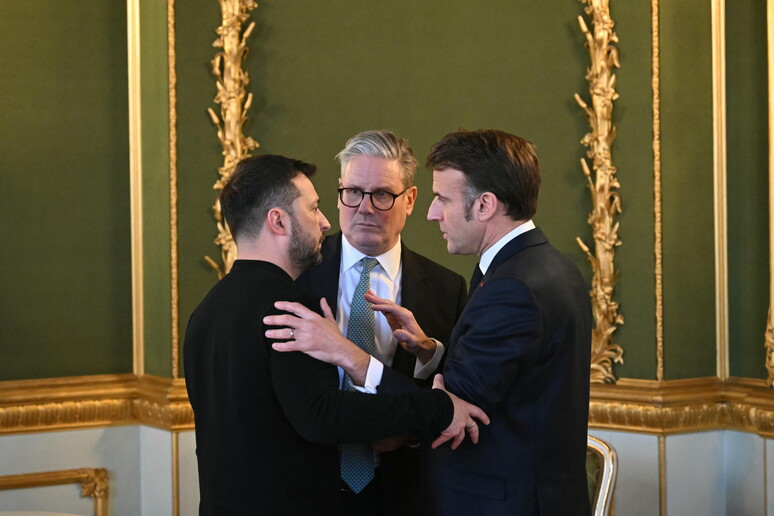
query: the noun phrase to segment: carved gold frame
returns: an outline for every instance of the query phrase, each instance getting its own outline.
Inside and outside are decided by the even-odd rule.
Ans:
[[[246,87],[249,82],[248,74],[242,66],[248,50],[246,42],[255,26],[253,21],[243,31],[243,25],[249,18],[249,12],[258,6],[253,0],[218,0],[221,8],[222,16],[222,23],[216,30],[218,37],[213,45],[221,49],[212,60],[212,73],[216,77],[217,93],[214,101],[220,105],[220,119],[212,108],[207,110],[216,128],[224,159],[223,165],[217,170],[220,176],[212,188],[221,191],[225,182],[230,177],[239,161],[248,156],[251,151],[259,146],[258,142],[242,133],[253,98],[252,93],[247,93]],[[221,212],[219,200],[215,200],[213,211],[218,231],[218,235],[214,242],[221,247],[222,266],[207,256],[205,259],[221,278],[229,271],[236,257],[236,246]]]
[[[586,77],[589,82],[591,105],[582,100],[581,95],[575,94],[575,99],[584,111],[591,127],[591,132],[585,135],[581,142],[587,147],[587,155],[592,161],[591,170],[585,159],[581,159],[582,170],[587,180],[593,206],[588,221],[593,230],[593,254],[580,238],[576,240],[586,254],[592,269],[592,288],[590,293],[595,324],[592,333],[591,356],[591,383],[614,383],[616,379],[613,370],[613,363],[622,363],[623,348],[613,343],[613,334],[624,321],[623,316],[618,313],[618,303],[613,300],[613,292],[618,276],[614,263],[615,249],[621,242],[618,237],[619,223],[614,219],[622,210],[616,167],[612,163],[611,147],[616,134],[612,119],[613,101],[619,97],[615,90],[616,80],[614,68],[620,67],[617,50],[614,44],[619,40],[613,29],[614,23],[610,15],[609,0],[583,0],[586,5],[585,12],[592,17],[592,30],[588,27],[582,16],[578,17],[581,30],[584,34],[591,61]]]
[[[94,516],[108,516],[109,486],[108,473],[106,469],[98,468],[80,468],[74,469],[0,476],[0,490],[41,487],[76,483],[81,486],[81,497],[91,496],[94,500]]]

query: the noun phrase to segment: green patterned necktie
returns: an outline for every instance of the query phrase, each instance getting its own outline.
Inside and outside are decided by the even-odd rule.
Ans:
[[[362,267],[359,281],[355,289],[350,307],[350,312],[346,337],[372,356],[375,351],[375,332],[374,313],[368,302],[364,299],[364,295],[370,287],[370,273],[379,262],[374,258],[364,257],[360,262]],[[354,493],[359,493],[374,477],[374,456],[370,445],[363,443],[341,445],[341,475],[342,479]],[[354,390],[349,376],[345,374],[343,387],[347,390]]]

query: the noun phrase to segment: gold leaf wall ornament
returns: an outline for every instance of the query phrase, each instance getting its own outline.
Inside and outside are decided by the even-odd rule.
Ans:
[[[258,142],[243,135],[243,127],[247,120],[247,115],[252,103],[252,93],[246,93],[246,87],[249,82],[248,73],[241,67],[248,50],[246,43],[256,24],[252,21],[243,32],[242,28],[249,17],[249,12],[257,7],[257,3],[252,0],[218,0],[222,11],[222,25],[216,29],[218,37],[212,46],[223,50],[217,52],[212,62],[212,72],[216,79],[217,93],[213,102],[220,104],[220,118],[211,107],[208,112],[217,129],[217,135],[223,149],[224,163],[218,170],[219,178],[214,185],[214,189],[220,191],[240,160],[249,156],[251,151],[259,146]],[[236,256],[236,246],[223,217],[219,201],[215,200],[213,210],[219,234],[213,243],[221,246],[222,266],[208,256],[204,258],[221,278],[229,271]]]
[[[74,483],[80,484],[82,497],[92,497],[94,501],[94,516],[108,516],[109,478],[108,471],[103,468],[80,468],[75,469],[0,476],[0,490],[29,488],[53,486]]]
[[[769,307],[765,335],[765,363],[768,374],[767,384],[774,388],[774,0],[767,0],[766,4],[767,28],[767,46],[768,52],[767,61],[768,75],[767,73],[768,82],[767,86],[768,92],[768,164],[769,186],[769,208],[768,212],[769,232],[769,268],[770,272],[769,283]]]
[[[774,386],[774,321],[772,321],[772,309],[769,308],[765,333],[765,356],[766,358],[765,363],[768,374],[767,385]]]
[[[577,18],[585,38],[591,61],[586,78],[589,82],[590,106],[576,93],[575,99],[584,111],[592,129],[581,141],[587,148],[587,156],[592,161],[593,175],[586,160],[581,158],[582,170],[587,179],[593,207],[588,220],[593,229],[594,253],[577,237],[577,242],[586,254],[593,272],[591,296],[595,327],[592,332],[591,369],[591,381],[595,383],[616,383],[612,363],[623,363],[623,349],[612,342],[613,334],[624,321],[612,296],[618,274],[614,267],[615,247],[621,244],[618,235],[619,224],[614,218],[622,211],[620,194],[617,190],[620,186],[616,176],[616,168],[612,165],[611,147],[617,131],[612,123],[613,101],[619,97],[615,91],[616,79],[613,68],[620,67],[617,50],[613,44],[619,41],[613,30],[614,24],[610,15],[609,0],[579,0],[587,4],[584,11],[592,17],[592,33],[581,15]]]

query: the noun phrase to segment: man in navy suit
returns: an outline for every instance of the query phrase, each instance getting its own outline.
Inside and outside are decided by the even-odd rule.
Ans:
[[[539,166],[534,146],[522,138],[497,130],[459,131],[447,135],[432,147],[427,164],[433,171],[434,198],[427,217],[438,222],[451,254],[475,254],[481,258],[473,277],[468,303],[452,334],[443,371],[446,387],[463,399],[480,406],[490,415],[491,425],[480,428],[480,443],[474,448],[463,443],[455,452],[440,447],[432,454],[436,513],[444,515],[586,515],[590,513],[585,474],[585,459],[589,393],[591,311],[588,288],[576,266],[549,244],[545,235],[531,220],[536,211],[540,181]],[[413,342],[427,338],[409,310],[369,293],[366,298],[387,315],[398,341]],[[316,346],[310,342],[299,342],[285,349],[310,350]]]
[[[379,262],[370,273],[370,288],[378,295],[408,308],[431,338],[413,342],[411,347],[400,346],[385,318],[378,313],[375,320],[374,356],[386,365],[422,386],[429,386],[444,354],[443,342],[448,343],[454,326],[464,307],[467,297],[466,282],[461,276],[409,249],[401,238],[401,233],[415,205],[417,190],[414,181],[417,162],[407,141],[390,131],[374,130],[359,133],[350,139],[337,157],[341,164],[338,207],[341,231],[326,238],[322,246],[322,263],[301,274],[296,282],[299,287],[325,299],[334,311],[340,330],[346,335],[354,291],[362,268],[361,259],[374,256]],[[404,436],[375,443],[375,477],[364,487],[354,490],[344,483],[344,514],[355,516],[385,515],[406,516],[425,514],[422,507],[426,502],[421,472],[421,447],[416,439]]]

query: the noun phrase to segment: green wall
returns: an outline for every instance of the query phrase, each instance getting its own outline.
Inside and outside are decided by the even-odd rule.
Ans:
[[[262,2],[251,16],[256,22],[247,63],[255,99],[246,131],[263,145],[256,152],[282,153],[317,163],[320,171],[315,179],[324,209],[336,227],[335,189],[339,170],[333,157],[349,137],[364,129],[389,128],[409,139],[421,163],[434,140],[458,128],[497,127],[522,135],[537,144],[543,168],[543,188],[536,222],[545,229],[555,246],[569,254],[590,278],[585,257],[575,242],[576,235],[590,243],[590,230],[586,221],[591,204],[579,162],[586,152],[580,141],[589,128],[583,113],[572,97],[577,92],[588,98],[588,86],[583,76],[589,59],[577,21],[583,6],[574,2],[518,3],[503,0],[473,4],[461,1],[445,2],[440,16],[436,5],[412,2],[369,3]],[[627,6],[621,17],[632,31],[631,46],[622,48],[623,55],[632,58],[619,73],[622,91],[631,91],[629,108],[623,99],[615,104],[623,114],[617,122],[630,131],[619,136],[622,183],[631,185],[629,195],[624,187],[625,218],[631,225],[622,229],[622,256],[628,256],[630,268],[622,273],[631,287],[620,292],[622,305],[631,300],[631,319],[637,330],[620,332],[634,359],[625,365],[626,375],[654,376],[652,199],[639,194],[652,190],[652,160],[649,140],[642,140],[641,126],[650,127],[649,84],[641,82],[650,72],[648,9]],[[215,279],[200,257],[218,252],[211,242],[216,233],[209,208],[215,195],[211,188],[220,159],[215,132],[205,112],[215,93],[207,63],[212,56],[213,25],[204,18],[218,16],[218,10],[205,1],[178,5],[178,21],[179,61],[181,141],[186,179],[180,186],[186,229],[181,233],[187,262],[180,265],[187,290],[181,299],[181,313],[185,319]],[[436,225],[424,219],[431,199],[431,174],[422,168],[416,181],[420,189],[418,205],[404,233],[406,244],[469,277],[475,258],[448,256]]]
[[[761,51],[766,46],[766,3],[752,0],[738,0],[726,3],[727,88],[728,226],[730,244],[728,248],[729,310],[729,351],[731,376],[766,378],[763,344],[769,298],[768,286],[769,272],[768,198],[767,97],[766,51]]]
[[[522,135],[537,144],[543,171],[543,187],[536,221],[590,279],[590,267],[574,239],[592,242],[587,217],[592,205],[579,162],[587,150],[579,143],[590,127],[572,95],[589,96],[585,74],[590,60],[577,21],[584,5],[578,1],[520,2],[509,0],[426,2],[326,2],[265,0],[250,15],[256,23],[246,63],[254,100],[245,132],[262,143],[256,153],[280,153],[319,164],[315,180],[325,212],[336,226],[335,188],[339,170],[334,157],[349,137],[364,129],[389,128],[409,139],[421,163],[433,141],[458,128],[496,127]],[[125,5],[105,1],[61,3],[39,0],[0,3],[0,25],[6,50],[0,62],[5,75],[0,87],[6,115],[0,124],[0,175],[3,179],[3,268],[0,277],[0,352],[14,359],[0,361],[0,380],[132,371],[126,30]],[[715,375],[715,304],[711,20],[710,3],[697,0],[662,0],[660,19],[665,370],[667,379]],[[728,56],[728,82],[729,234],[734,245],[729,247],[731,374],[764,378],[761,345],[767,298],[768,228],[766,222],[765,58],[758,50],[766,28],[759,1],[747,0],[727,5]],[[656,378],[651,17],[650,2],[611,3],[620,59],[613,116],[618,135],[613,147],[623,205],[615,264],[620,274],[614,296],[626,321],[614,338],[624,349],[624,364],[615,366],[618,377]],[[220,258],[212,210],[222,151],[206,109],[214,105],[215,85],[210,69],[221,8],[212,0],[175,2],[180,329],[182,338],[188,316],[217,278],[203,257]],[[150,375],[171,376],[170,209],[166,1],[141,0],[141,15],[145,368]],[[408,246],[468,276],[476,258],[449,256],[435,224],[424,219],[430,200],[431,174],[423,168],[418,172],[419,202],[403,236]]]
[[[660,2],[661,56],[661,86],[663,223],[664,353],[665,380],[699,376],[714,376],[716,371],[714,235],[711,19],[710,3],[702,0],[672,0]]]
[[[132,364],[126,40],[125,5],[113,1],[71,2],[32,0],[0,3],[0,32],[2,40],[0,95],[4,111],[0,121],[0,221],[0,357],[0,380],[131,372]]]

